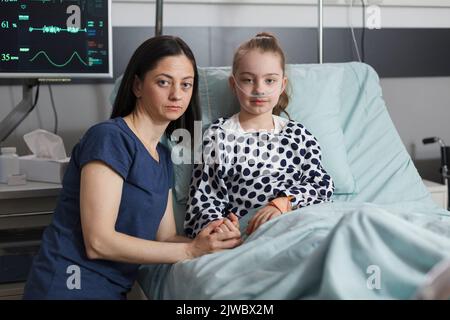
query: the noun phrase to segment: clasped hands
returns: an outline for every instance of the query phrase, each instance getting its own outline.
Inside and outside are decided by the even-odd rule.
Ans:
[[[258,229],[261,225],[270,220],[281,215],[283,212],[279,207],[271,204],[268,204],[256,212],[254,216],[250,220],[247,227],[246,232],[249,235]],[[233,232],[239,231],[239,221],[237,217],[231,212],[227,218],[223,219],[222,223],[217,226],[214,230],[214,233],[218,233]]]
[[[198,235],[194,240],[192,244],[194,249],[193,251],[192,258],[198,255],[197,251],[215,252],[226,249],[230,249],[238,246],[243,243],[240,230],[238,217],[234,213],[230,212],[228,217],[213,221],[206,226]],[[247,227],[246,232],[249,235],[256,231],[261,225],[274,218],[290,210],[290,198],[282,197],[284,198],[277,198],[278,201],[273,201],[256,212],[254,216],[250,220]]]

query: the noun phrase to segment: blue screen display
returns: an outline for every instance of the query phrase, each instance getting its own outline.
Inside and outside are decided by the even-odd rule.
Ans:
[[[110,0],[31,0],[27,1],[9,0],[0,0],[0,77],[11,77],[34,78],[42,76],[57,77],[61,76],[78,78],[93,77],[112,77],[112,55],[110,15],[111,5]]]

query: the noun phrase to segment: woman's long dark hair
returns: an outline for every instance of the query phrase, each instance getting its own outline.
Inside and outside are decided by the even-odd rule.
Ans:
[[[136,75],[143,82],[146,73],[155,68],[158,62],[162,59],[169,56],[175,56],[184,54],[191,62],[194,70],[194,80],[192,97],[188,107],[184,114],[175,121],[171,121],[166,130],[165,133],[169,138],[174,130],[180,128],[184,128],[190,131],[192,137],[193,136],[194,126],[194,121],[199,120],[198,99],[198,72],[194,55],[188,45],[178,37],[165,35],[151,38],[147,40],[138,47],[132,56],[128,64],[120,85],[113,107],[111,118],[124,117],[128,115],[134,111],[136,104],[136,97],[133,91],[133,84]]]

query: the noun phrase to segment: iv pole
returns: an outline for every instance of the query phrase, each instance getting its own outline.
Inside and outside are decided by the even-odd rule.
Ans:
[[[318,3],[318,60],[320,64],[323,64],[323,0],[319,0]]]
[[[155,29],[155,36],[159,36],[162,35],[163,23],[162,25],[163,15],[163,0],[157,0],[156,3],[156,10]]]

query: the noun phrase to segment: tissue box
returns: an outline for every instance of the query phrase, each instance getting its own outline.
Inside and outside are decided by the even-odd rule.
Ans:
[[[19,157],[20,168],[20,172],[27,175],[25,179],[35,181],[57,183],[62,183],[63,178],[65,170],[71,158],[67,158],[62,160],[53,160],[38,158],[34,155],[28,155]]]

